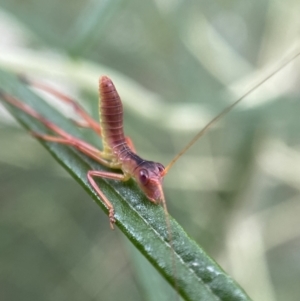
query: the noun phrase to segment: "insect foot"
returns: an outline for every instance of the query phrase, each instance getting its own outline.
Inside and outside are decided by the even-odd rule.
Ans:
[[[114,225],[116,221],[115,217],[114,216],[114,209],[112,208],[110,209],[109,210],[109,214],[110,226],[113,231],[114,229]]]

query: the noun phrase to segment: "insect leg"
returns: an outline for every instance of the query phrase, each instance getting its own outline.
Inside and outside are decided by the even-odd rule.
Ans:
[[[57,126],[43,117],[30,107],[11,96],[5,93],[1,92],[0,95],[4,100],[18,108],[41,122],[48,128],[52,130],[61,137],[41,134],[33,132],[33,135],[38,138],[45,140],[67,145],[72,146],[105,166],[114,168],[115,166],[110,162],[106,160],[101,157],[101,152],[97,149],[85,142],[68,134]],[[93,177],[99,177],[112,179],[117,180],[124,181],[128,180],[129,177],[125,175],[102,171],[96,171],[92,170],[87,173],[87,177],[90,184],[107,207],[109,211],[110,227],[114,229],[115,218],[114,217],[114,209],[111,203],[100,189],[96,183]]]
[[[48,135],[41,134],[37,133],[31,133],[35,136],[41,139],[68,145],[72,146],[84,153],[98,162],[106,166],[110,167],[114,167],[111,163],[106,160],[102,158],[102,152],[96,148],[89,144],[79,139],[74,137],[66,132],[62,129],[50,121],[46,119],[26,104],[25,104],[8,94],[1,92],[1,95],[4,100],[16,107],[20,109],[29,115],[35,118],[45,125],[49,129],[56,133],[59,137]]]
[[[99,123],[92,118],[77,102],[68,96],[61,92],[45,84],[41,83],[31,80],[24,76],[20,76],[20,79],[25,83],[35,88],[37,88],[50,94],[56,97],[62,101],[72,106],[77,114],[82,118],[84,122],[78,121],[74,121],[78,126],[83,127],[91,128],[93,130],[100,136],[101,136],[101,129]]]
[[[111,179],[115,180],[124,181],[128,180],[129,177],[123,174],[118,174],[109,172],[90,170],[92,171],[88,171],[87,176],[89,182],[92,187],[96,192],[101,199],[105,204],[107,207],[109,211],[109,215],[110,225],[111,229],[114,229],[115,218],[114,215],[114,208],[110,201],[108,199],[101,190],[97,184],[94,179],[94,177],[98,177]]]
[[[24,103],[23,103],[14,97],[8,94],[1,92],[1,95],[4,100],[14,106],[20,109],[29,115],[40,121],[42,123],[47,127],[59,135],[66,138],[71,138],[72,136],[42,116],[33,109],[28,105]]]
[[[101,131],[100,124],[91,117],[77,102],[68,96],[45,84],[41,83],[31,80],[24,76],[21,76],[20,79],[24,82],[31,86],[39,89],[55,96],[64,102],[70,104],[74,109],[77,114],[82,117],[83,121],[81,121],[73,120],[76,125],[80,127],[90,128],[96,132],[97,134],[101,136]],[[136,153],[136,151],[133,143],[131,139],[132,138],[126,137],[126,141],[131,150],[135,153]]]
[[[116,168],[112,165],[112,163],[106,160],[101,157],[101,152],[97,149],[85,142],[81,140],[74,137],[71,138],[73,139],[68,139],[60,137],[48,135],[45,135],[34,132],[32,132],[32,135],[42,140],[54,142],[71,146],[75,148],[81,152],[85,154],[94,160],[105,166],[112,168]]]
[[[114,229],[115,218],[114,217],[114,207],[98,186],[94,179],[94,177],[108,178],[111,179],[122,181],[128,180],[128,177],[123,174],[118,174],[110,172],[90,170],[87,174],[87,178],[91,186],[96,192],[100,198],[104,203],[107,207],[109,211],[109,215],[110,225],[111,229]],[[69,140],[64,138],[46,135],[42,135],[34,133],[35,136],[44,140],[49,141],[55,142],[72,146],[84,153],[95,160],[106,166],[111,167],[111,163],[102,158],[98,156],[99,150],[97,154],[91,149],[87,148],[85,144],[81,144],[81,140],[74,138],[73,140]]]

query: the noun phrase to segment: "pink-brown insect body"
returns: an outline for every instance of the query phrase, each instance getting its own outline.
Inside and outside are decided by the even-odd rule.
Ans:
[[[114,154],[117,154],[119,148],[126,144],[126,142],[123,130],[123,109],[121,101],[119,96],[111,80],[107,76],[101,77],[99,82],[100,106],[100,123],[102,131],[103,145],[103,152],[109,154],[111,153],[114,148]]]
[[[139,186],[146,195],[149,200],[157,204],[162,202],[164,200],[164,196],[162,188],[162,179],[165,174],[163,165],[155,162],[144,160],[136,154],[135,154],[127,143],[123,130],[123,109],[121,100],[112,81],[107,76],[101,77],[99,82],[100,102],[100,123],[102,131],[103,151],[102,156],[112,162],[112,167],[122,169],[126,179],[132,177],[133,177]]]

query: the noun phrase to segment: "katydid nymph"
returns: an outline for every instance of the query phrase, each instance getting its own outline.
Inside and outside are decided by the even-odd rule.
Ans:
[[[121,101],[116,89],[111,79],[106,76],[102,76],[99,81],[100,101],[100,124],[90,117],[76,102],[53,89],[25,78],[25,82],[35,87],[49,92],[55,95],[61,100],[70,104],[81,118],[78,122],[79,125],[90,128],[102,138],[103,148],[101,151],[93,146],[69,134],[26,104],[22,103],[18,98],[4,92],[0,95],[3,100],[18,108],[39,121],[47,127],[54,134],[41,134],[36,132],[32,133],[37,138],[51,142],[67,145],[76,149],[101,164],[112,169],[111,171],[104,171],[92,170],[87,173],[87,178],[89,183],[108,209],[110,225],[112,229],[116,221],[114,207],[110,200],[107,198],[95,180],[98,177],[114,180],[125,181],[132,177],[149,200],[155,204],[162,204],[164,209],[170,245],[172,249],[172,237],[166,203],[162,187],[162,182],[164,177],[169,171],[172,165],[218,120],[232,109],[249,94],[281,69],[284,67],[282,66],[249,91],[218,115],[202,129],[182,151],[165,167],[161,164],[143,159],[137,155],[133,144],[129,138],[124,135],[123,128],[123,110]],[[113,169],[119,169],[123,173],[114,173]],[[176,270],[174,273],[176,280]],[[297,56],[294,56],[290,61]]]

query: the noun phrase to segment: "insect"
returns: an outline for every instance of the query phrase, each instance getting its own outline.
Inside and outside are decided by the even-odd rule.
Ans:
[[[73,106],[84,122],[82,126],[88,127],[92,129],[102,137],[103,141],[103,150],[101,151],[89,144],[79,139],[72,136],[42,116],[30,107],[12,96],[5,93],[0,93],[3,99],[38,120],[51,130],[56,135],[47,135],[36,133],[32,134],[40,139],[71,146],[77,149],[101,164],[113,169],[121,169],[123,174],[111,172],[92,170],[87,173],[87,177],[90,184],[105,204],[109,211],[109,221],[112,229],[115,223],[114,208],[109,200],[102,191],[95,181],[95,178],[100,177],[114,180],[125,181],[133,178],[150,201],[156,204],[162,204],[164,208],[166,216],[166,221],[169,231],[169,235],[171,235],[166,203],[163,191],[162,184],[163,179],[173,165],[214,123],[227,113],[249,94],[283,67],[282,65],[278,70],[275,71],[261,82],[250,90],[230,106],[224,110],[205,126],[177,156],[165,167],[161,164],[143,159],[137,155],[133,145],[130,139],[124,135],[123,128],[123,113],[122,104],[120,98],[112,81],[106,76],[101,77],[99,82],[100,98],[100,125],[94,120],[75,102],[71,99],[67,98],[50,88],[28,81],[31,84],[58,96],[59,98]],[[284,64],[285,65],[299,55],[299,53]],[[172,236],[168,239],[172,242]]]
[[[74,147],[103,165],[113,169],[121,169],[123,174],[101,171],[92,170],[87,173],[87,178],[91,186],[97,193],[109,210],[109,219],[112,230],[115,222],[114,211],[114,207],[97,185],[94,178],[99,177],[122,181],[126,181],[133,178],[150,201],[156,204],[162,203],[165,204],[165,200],[162,187],[162,180],[165,175],[165,169],[162,164],[142,159],[136,153],[130,138],[124,136],[123,127],[123,110],[120,98],[111,79],[106,76],[102,76],[99,81],[100,100],[100,107],[99,105],[101,119],[100,126],[92,119],[85,112],[79,105],[70,99],[66,100],[73,105],[86,123],[86,126],[91,128],[97,132],[103,139],[103,151],[100,151],[87,143],[70,135],[46,119],[26,105],[9,95],[4,94],[3,96],[6,101],[17,107],[38,120],[55,133],[56,136],[33,133],[35,137],[48,141],[56,142]]]

